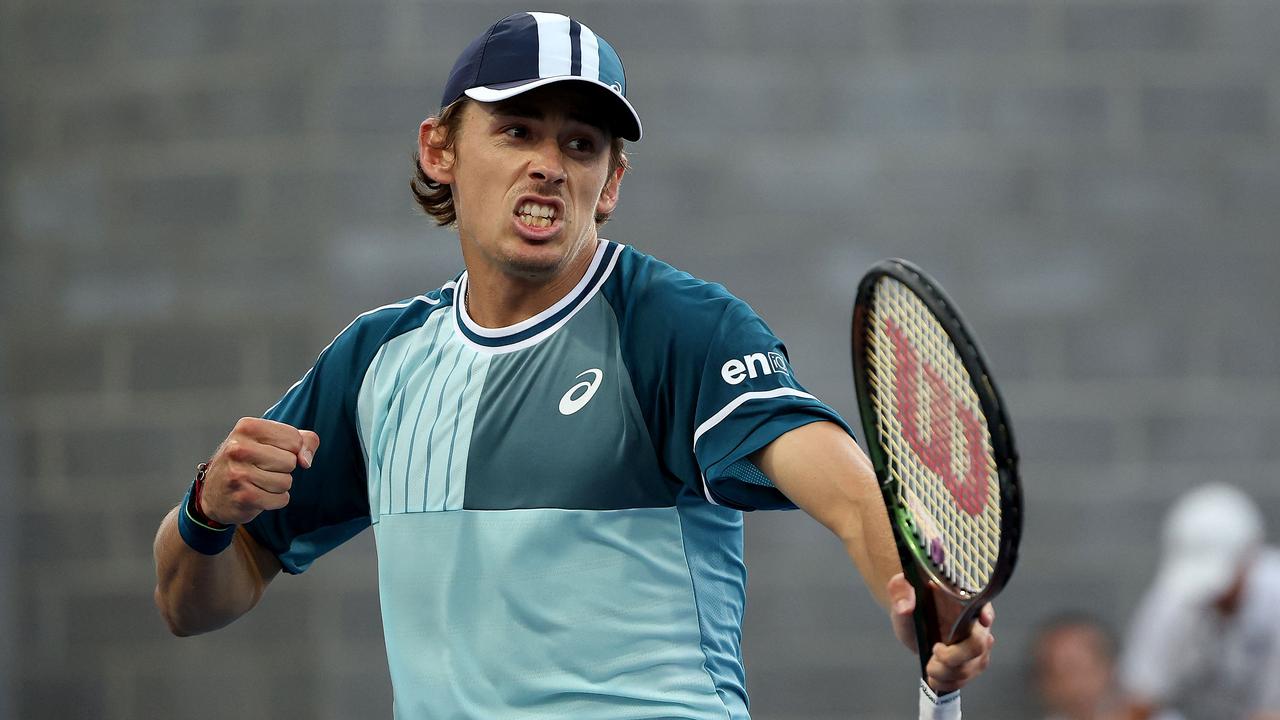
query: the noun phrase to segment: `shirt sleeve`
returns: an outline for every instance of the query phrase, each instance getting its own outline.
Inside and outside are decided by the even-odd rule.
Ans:
[[[785,433],[812,422],[827,421],[835,423],[853,435],[845,421],[832,409],[808,392],[796,379],[785,346],[747,304],[734,298],[726,307],[710,337],[701,365],[690,370],[698,374],[690,399],[695,420],[693,448],[702,477],[703,493],[709,501],[745,510],[766,509],[791,509],[795,507],[747,457]]]
[[[784,345],[753,310],[718,284],[707,282],[629,249],[621,252],[617,271],[601,289],[619,321],[620,348],[650,437],[665,472],[682,485],[682,492],[695,493],[710,502],[740,510],[791,509],[795,507],[747,457],[792,429],[817,421],[831,421],[853,435],[843,418],[807,391],[796,378]]]
[[[294,574],[305,571],[315,559],[349,539],[371,524],[363,453],[356,429],[356,394],[368,361],[371,329],[368,322],[349,325],[319,357],[314,366],[263,416],[267,418],[318,434],[320,441],[310,469],[295,468],[288,506],[277,510],[264,512],[245,526],[253,537],[277,556],[285,571]]]

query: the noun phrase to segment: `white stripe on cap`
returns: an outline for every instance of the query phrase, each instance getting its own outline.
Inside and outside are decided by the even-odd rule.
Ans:
[[[596,35],[586,25],[580,25],[581,31],[581,75],[585,78],[599,81],[599,50]]]
[[[536,21],[539,35],[539,77],[544,78],[571,74],[571,61],[572,53],[570,33],[570,21],[568,17],[556,13],[530,12]]]

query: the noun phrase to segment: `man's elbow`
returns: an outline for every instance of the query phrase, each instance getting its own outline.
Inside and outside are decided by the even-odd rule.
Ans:
[[[157,584],[154,595],[155,605],[169,632],[176,637],[188,637],[203,634],[223,627],[235,619],[224,613],[220,615],[210,615],[206,609],[194,608],[168,595],[161,584]]]
[[[182,619],[176,607],[166,598],[161,587],[158,583],[154,592],[154,603],[169,632],[173,635],[179,637],[186,637],[198,634],[199,633],[183,625]]]

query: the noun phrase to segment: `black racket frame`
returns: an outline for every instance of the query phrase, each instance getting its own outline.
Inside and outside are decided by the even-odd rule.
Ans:
[[[982,606],[1002,590],[1013,573],[1022,532],[1023,502],[1017,466],[1018,457],[1003,400],[995,385],[983,355],[956,308],[942,288],[917,266],[898,257],[881,261],[868,270],[860,282],[854,304],[851,329],[852,367],[865,445],[881,487],[904,573],[917,592],[917,606],[914,619],[922,678],[934,644],[941,641],[952,643],[963,639]],[[922,301],[954,345],[973,384],[987,422],[1000,484],[1001,542],[989,583],[978,593],[961,590],[945,579],[915,541],[909,511],[899,503],[898,482],[893,479],[881,437],[871,393],[867,354],[867,326],[871,300],[876,283],[885,276],[902,283]],[[942,635],[931,585],[967,606],[946,634]]]

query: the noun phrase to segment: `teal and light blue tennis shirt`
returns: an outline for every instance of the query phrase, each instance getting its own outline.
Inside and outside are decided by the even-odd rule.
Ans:
[[[470,319],[465,308],[466,273],[435,291],[363,314],[342,332],[266,417],[319,433],[321,442],[311,470],[297,470],[288,507],[261,515],[246,527],[292,574],[371,524],[375,529],[383,620],[397,718],[745,718],[747,701],[739,642],[745,595],[741,510],[794,507],[746,458],[782,434],[813,421],[844,422],[796,382],[782,344],[750,308],[717,285],[698,280],[632,248],[601,240],[586,275],[568,295],[544,312],[509,328],[485,329]]]

